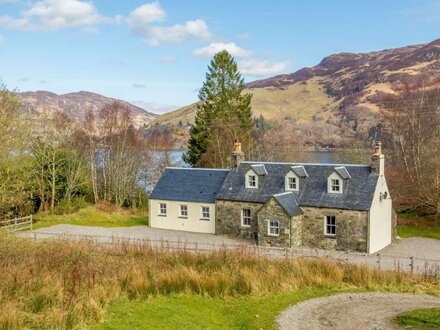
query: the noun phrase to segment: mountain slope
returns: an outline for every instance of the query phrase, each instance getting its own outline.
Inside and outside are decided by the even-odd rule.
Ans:
[[[18,94],[22,102],[22,106],[33,114],[38,115],[44,111],[57,112],[62,112],[75,119],[82,120],[90,108],[96,115],[103,106],[114,101],[118,101],[128,108],[132,116],[134,125],[138,127],[149,123],[157,117],[157,115],[126,102],[103,96],[99,94],[84,91],[60,95],[46,91],[38,91],[34,92],[24,92]]]
[[[269,78],[248,83],[246,92],[253,94],[252,107],[255,116],[263,115],[267,119],[271,119],[279,121],[293,121],[309,128],[313,125],[331,125],[335,129],[341,126],[342,121],[349,122],[354,121],[352,132],[348,131],[342,133],[352,137],[357,135],[357,130],[363,130],[364,136],[371,127],[377,124],[379,109],[377,93],[394,93],[393,85],[399,82],[407,76],[425,75],[429,77],[429,83],[433,85],[440,85],[440,38],[428,44],[403,47],[368,53],[344,53],[327,56],[315,67],[301,69],[293,73],[279,75]],[[153,121],[167,125],[176,125],[179,121],[192,123],[197,108],[193,104],[158,117]]]

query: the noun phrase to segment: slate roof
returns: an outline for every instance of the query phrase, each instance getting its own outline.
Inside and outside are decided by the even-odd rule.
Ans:
[[[172,200],[176,201],[199,202],[214,203],[221,186],[229,172],[229,170],[200,169],[178,168],[166,168],[160,179],[151,193],[149,197],[151,199]]]
[[[340,178],[346,179],[350,179],[351,177],[351,176],[347,170],[344,166],[339,166],[341,167],[335,167],[334,170],[342,177]]]
[[[272,196],[278,201],[278,202],[282,208],[286,211],[288,215],[293,216],[299,215],[303,213],[297,202],[295,195],[291,192],[285,192],[287,193],[276,194]]]
[[[305,166],[291,166],[290,168],[298,177],[303,178],[308,177],[308,175],[304,167]]]
[[[251,165],[251,167],[255,172],[258,176],[268,175],[266,174],[268,174],[265,168],[264,164],[254,164],[256,165]]]
[[[264,203],[273,195],[281,193],[285,191],[285,175],[291,166],[304,166],[308,176],[301,185],[299,192],[294,192],[296,198],[300,206],[308,206],[328,208],[363,210],[369,210],[371,205],[374,193],[378,179],[377,175],[371,174],[371,167],[367,165],[351,165],[317,164],[273,163],[264,163],[266,169],[268,173],[263,180],[260,180],[258,189],[249,189],[245,188],[245,173],[250,169],[252,164],[259,164],[256,162],[242,162],[238,168],[230,171],[217,195],[217,199],[224,200]],[[347,190],[342,194],[327,192],[327,178],[338,166],[344,166],[350,174],[351,178],[346,184]]]

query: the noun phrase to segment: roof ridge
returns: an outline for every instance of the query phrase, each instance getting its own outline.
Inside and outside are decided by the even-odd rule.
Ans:
[[[279,196],[289,194],[293,194],[294,195],[292,191],[287,191],[285,192],[271,195],[273,196],[276,197],[274,196]]]
[[[229,172],[231,170],[229,169],[225,169],[207,168],[199,168],[181,167],[166,167],[166,169],[184,170],[198,170],[215,171],[225,171]]]
[[[365,164],[348,164],[328,163],[303,163],[283,162],[268,162],[248,161],[242,161],[242,163],[246,163],[251,164],[251,163],[258,164],[268,164],[283,165],[287,165],[296,166],[294,165],[302,166],[306,165],[321,166],[342,166],[347,167],[345,166],[358,167],[371,167],[371,165]]]

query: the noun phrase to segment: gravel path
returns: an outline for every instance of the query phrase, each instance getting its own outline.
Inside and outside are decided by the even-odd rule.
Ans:
[[[440,307],[440,298],[422,295],[379,293],[361,293],[359,294],[344,294],[308,300],[293,306],[281,313],[277,320],[281,330],[320,329],[389,329],[396,328],[391,319],[399,314],[421,308]]]
[[[409,237],[411,238],[398,239],[390,245],[384,249],[379,252],[383,255],[389,255],[399,257],[407,257],[412,256],[415,258],[423,259],[440,260],[440,240],[427,238],[413,237]]]
[[[33,231],[20,233],[20,235],[25,237],[46,238],[81,238],[92,237],[98,241],[103,243],[121,240],[125,241],[130,240],[134,241],[141,240],[155,241],[159,244],[167,242],[179,242],[183,244],[190,242],[197,242],[201,248],[211,245],[217,246],[217,248],[221,245],[235,246],[244,245],[250,245],[249,241],[229,238],[225,236],[216,235],[159,229],[145,226],[104,228],[102,227],[96,227],[69,225],[56,225],[50,227],[37,229]]]

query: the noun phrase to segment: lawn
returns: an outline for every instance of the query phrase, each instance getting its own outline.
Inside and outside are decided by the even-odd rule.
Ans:
[[[339,293],[341,290],[318,288],[302,290],[294,293],[270,294],[263,296],[231,297],[217,298],[189,295],[174,295],[153,297],[141,300],[116,302],[110,306],[101,323],[95,325],[91,328],[97,330],[120,329],[239,329],[276,329],[276,318],[279,313],[291,305],[307,299]]]
[[[125,227],[147,225],[147,215],[145,210],[145,216],[138,213],[133,214],[130,210],[117,209],[117,210],[110,212],[98,209],[94,206],[89,206],[74,213],[61,215],[54,214],[44,215],[38,214],[34,216],[35,221],[32,228],[36,229],[61,224],[68,224],[84,226],[115,227]]]
[[[398,223],[397,232],[399,236],[403,238],[410,237],[423,237],[436,239],[440,239],[440,219],[437,217],[424,217],[419,215],[415,212],[410,211],[405,213],[398,213]]]
[[[424,309],[413,311],[400,315],[396,319],[396,321],[400,326],[413,328],[417,328],[440,329],[440,308],[433,308],[429,309]]]

